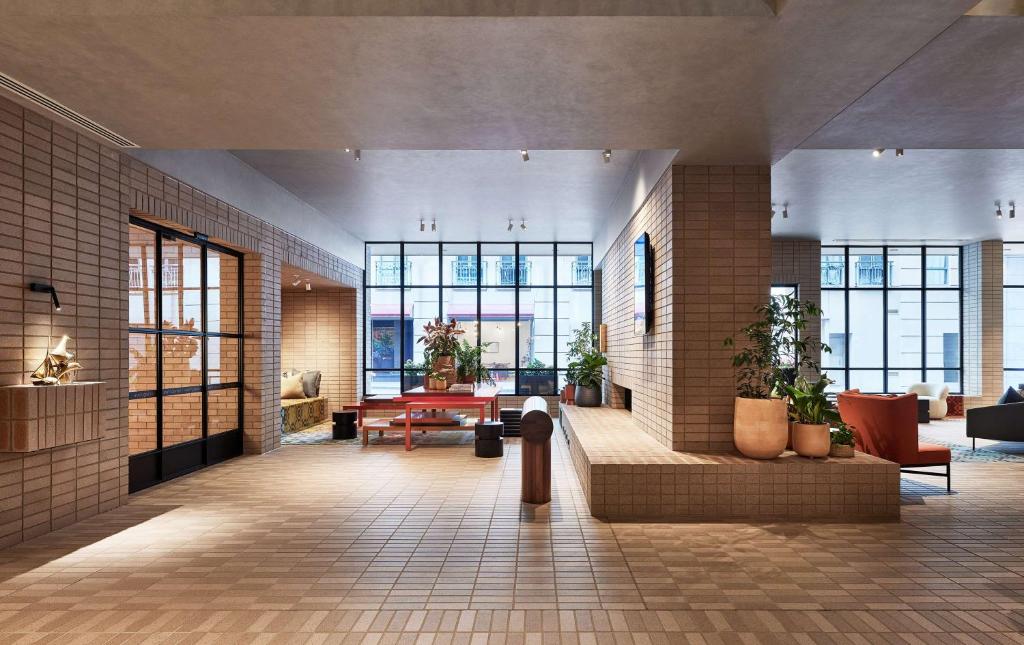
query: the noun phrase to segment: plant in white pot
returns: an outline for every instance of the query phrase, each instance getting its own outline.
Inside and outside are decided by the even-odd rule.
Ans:
[[[580,328],[573,331],[573,338],[568,347],[568,361],[566,377],[568,387],[574,389],[575,404],[584,407],[597,407],[601,405],[602,397],[603,367],[607,365],[607,358],[599,351],[597,336],[593,333],[590,323],[583,323]]]
[[[792,443],[794,451],[801,456],[813,458],[821,458],[829,455],[831,448],[831,438],[830,425],[841,421],[838,413],[831,405],[827,399],[825,390],[832,381],[823,375],[814,383],[810,383],[805,378],[799,377],[794,385],[785,386],[789,397],[789,407],[790,417],[793,422],[792,429]]]
[[[814,303],[785,296],[771,298],[768,303],[758,308],[759,320],[743,328],[740,333],[747,338],[742,348],[733,355],[732,364],[736,371],[737,389],[734,410],[734,444],[743,455],[758,459],[774,459],[785,450],[789,437],[787,402],[782,397],[795,374],[803,367],[816,371],[818,367],[810,355],[816,347],[828,353],[828,346],[811,337],[802,338],[801,334],[806,328],[808,317],[821,315],[820,309]],[[725,347],[735,348],[738,343],[731,337],[724,340]]]

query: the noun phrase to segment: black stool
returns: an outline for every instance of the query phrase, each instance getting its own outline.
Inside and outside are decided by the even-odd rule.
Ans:
[[[478,457],[490,458],[503,456],[503,442],[502,438],[503,426],[501,422],[490,421],[488,422],[477,422],[475,425],[475,456]]]
[[[357,438],[357,411],[353,410],[333,412],[333,418],[332,439],[336,440],[353,439]]]

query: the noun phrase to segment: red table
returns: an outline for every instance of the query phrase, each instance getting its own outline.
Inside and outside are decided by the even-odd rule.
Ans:
[[[490,416],[492,421],[497,420],[499,413],[498,405],[499,387],[483,385],[478,387],[471,393],[457,393],[441,390],[428,390],[422,387],[418,387],[408,391],[403,392],[401,396],[392,400],[397,404],[428,402],[441,398],[449,400],[449,407],[457,407],[450,401],[465,401],[467,408],[477,408],[481,402],[490,406],[491,410]]]

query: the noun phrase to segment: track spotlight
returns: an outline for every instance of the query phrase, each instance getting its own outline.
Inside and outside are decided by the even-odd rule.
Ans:
[[[1015,216],[1015,202],[1010,200],[1009,204],[1010,208],[1009,213],[1009,218],[1014,220]]]
[[[514,228],[513,221],[511,218],[509,218],[507,227],[507,231],[511,232]]]
[[[525,219],[522,219],[521,222],[520,226],[521,230],[526,231],[527,229],[527,224]]]
[[[895,155],[897,158],[902,157],[904,156],[905,152],[903,148],[897,148],[895,151]]]
[[[783,211],[782,215],[783,219],[787,219],[789,218],[788,209],[788,202],[783,204]]]
[[[776,208],[775,210],[776,205],[773,201],[771,204],[771,217],[774,218],[776,214]]]
[[[877,148],[872,151],[872,156],[876,158],[881,157],[885,150],[884,148]]]
[[[520,153],[523,161],[525,162],[529,161],[529,154],[527,149],[520,149]]]
[[[424,218],[421,217],[419,221],[419,228],[420,232],[424,232],[425,230],[425,222]]]
[[[611,149],[604,149],[603,153],[602,154],[604,162],[605,164],[610,163],[612,155],[612,153]]]
[[[437,229],[437,225],[436,218],[432,218],[431,231],[436,233]]]
[[[998,219],[1002,219],[1003,215],[1001,208],[1001,203],[998,199],[996,202],[995,200],[996,210],[996,218]]]
[[[305,286],[305,290],[308,292],[312,290],[311,284],[307,278]]]
[[[359,149],[355,149],[353,153],[354,160],[357,161],[357,162],[361,160],[361,150]]]

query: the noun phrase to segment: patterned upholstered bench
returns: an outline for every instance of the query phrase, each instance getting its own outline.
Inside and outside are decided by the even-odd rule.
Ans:
[[[327,419],[328,413],[328,397],[320,396],[303,399],[286,399],[281,401],[281,434],[296,432],[312,426]]]

